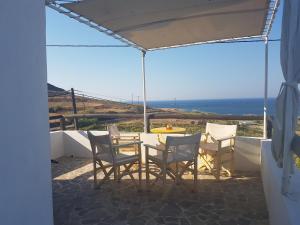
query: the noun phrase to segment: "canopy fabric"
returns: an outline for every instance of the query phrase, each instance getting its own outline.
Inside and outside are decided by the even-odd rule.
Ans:
[[[300,65],[299,61],[300,57],[300,1],[290,0],[285,0],[282,23],[281,46],[281,64],[285,82],[283,82],[278,96],[276,102],[276,115],[274,121],[274,131],[272,143],[272,151],[275,159],[279,167],[283,167],[283,182],[282,191],[284,194],[288,193],[289,181],[293,166],[293,155],[291,149],[291,144],[294,136],[297,123],[299,100],[299,96],[298,83],[300,83]]]
[[[223,40],[235,38],[259,36],[263,33],[266,23],[270,0],[170,0],[128,0],[124,1],[112,0],[86,0],[77,2],[61,4],[63,7],[107,29],[142,48],[145,50],[151,50],[159,48],[205,42],[217,40]]]

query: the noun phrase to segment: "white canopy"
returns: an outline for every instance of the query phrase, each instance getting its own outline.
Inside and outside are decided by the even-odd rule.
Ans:
[[[76,20],[76,17],[85,18],[91,27],[101,26],[103,32],[122,40],[142,50],[152,50],[160,48],[186,45],[198,43],[202,43],[239,38],[255,37],[259,37],[266,34],[269,30],[272,22],[269,17],[276,8],[272,0],[166,0],[128,0],[124,1],[114,0],[84,0],[64,4],[60,4],[60,6],[71,11],[64,14],[74,13],[70,16]],[[50,5],[56,2],[50,1]]]

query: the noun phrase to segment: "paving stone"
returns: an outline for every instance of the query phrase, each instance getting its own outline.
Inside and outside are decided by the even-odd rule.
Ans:
[[[128,222],[129,225],[138,225],[145,224],[146,221],[143,219],[139,217],[135,217],[137,218],[130,219]]]
[[[198,218],[197,216],[193,216],[189,218],[189,220],[191,225],[205,225],[206,223]]]
[[[169,203],[162,207],[162,208],[159,214],[161,216],[170,217],[174,216],[172,217],[179,217],[181,213],[181,209],[175,204],[174,204]]]
[[[190,225],[190,222],[185,218],[181,218],[180,221],[180,225]]]
[[[161,184],[152,186],[150,192],[146,191],[137,192],[136,188],[132,186],[132,182],[129,179],[115,185],[111,180],[105,184],[98,190],[93,189],[93,174],[91,161],[86,159],[72,158],[64,157],[57,160],[59,164],[52,164],[54,220],[55,225],[146,225],[246,225],[266,225],[269,223],[268,218],[268,214],[265,202],[261,180],[259,174],[239,174],[232,178],[222,177],[221,181],[216,181],[212,176],[206,175],[199,177],[198,191],[193,194],[190,190],[193,184],[191,175],[184,175],[185,181],[179,185],[173,185],[172,181],[168,180],[166,185],[162,186]]]

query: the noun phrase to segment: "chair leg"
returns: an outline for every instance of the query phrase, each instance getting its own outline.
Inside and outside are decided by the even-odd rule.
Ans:
[[[142,167],[141,160],[139,160],[138,165],[138,173],[139,179],[138,177],[139,181],[139,190],[141,190],[142,182]]]
[[[219,152],[218,151],[215,157],[216,157],[216,176],[215,176],[218,181],[220,179],[221,165],[221,156]]]
[[[142,158],[141,151],[141,147],[142,146],[138,145],[138,151],[139,155],[138,168],[139,184],[139,189],[141,190],[142,174]]]
[[[200,161],[201,159],[203,163],[203,167],[204,167],[209,171],[207,172],[212,173],[212,169],[213,171],[212,167],[209,162],[208,156],[207,154],[203,155],[205,154],[201,155],[200,153]]]
[[[232,175],[234,172],[234,151],[231,151],[230,155],[231,154],[230,170],[230,177],[232,177]]]
[[[162,167],[161,165],[162,171],[162,173],[163,185],[167,184],[166,183],[166,163],[163,163]]]
[[[145,162],[146,160],[145,164],[147,165],[145,165],[146,175],[146,187],[148,191],[149,188],[149,177],[150,179],[149,174],[149,158],[148,160],[149,149],[150,148],[146,147]]]
[[[176,162],[176,166],[175,179],[175,183],[178,184],[179,184],[179,177],[177,176],[179,176],[178,172],[179,174],[178,167],[178,162]]]
[[[100,187],[105,181],[109,179],[109,177],[114,171],[114,167],[112,167],[109,171],[105,173],[105,177],[98,183],[98,187]]]
[[[120,168],[122,167],[118,166],[117,172],[117,182],[120,182],[120,178],[119,180],[118,177],[119,177],[121,173],[121,169]]]
[[[119,180],[118,179],[119,175],[118,177],[119,172],[118,169],[119,171],[119,166],[113,166],[114,180],[115,182]]]
[[[195,193],[197,189],[198,175],[198,157],[195,157],[194,162],[194,186],[193,190]]]
[[[97,171],[96,162],[97,161],[93,160],[93,168],[94,182],[94,189],[97,189],[98,188],[97,181]]]

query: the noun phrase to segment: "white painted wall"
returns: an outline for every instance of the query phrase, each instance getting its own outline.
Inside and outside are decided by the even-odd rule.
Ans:
[[[63,155],[69,156],[72,155],[78,157],[84,157],[91,158],[91,151],[90,144],[85,131],[57,131],[63,133],[63,141],[61,141],[61,136],[59,136],[57,132],[51,132],[51,139],[53,143],[52,152],[52,156],[58,156],[53,158],[57,158]],[[261,138],[245,137],[237,137],[236,142],[234,156],[234,169],[241,171],[260,171],[260,145]],[[149,134],[141,133],[140,136],[144,144],[154,145],[158,144],[158,139],[157,134]],[[108,133],[105,131],[94,131],[93,133],[99,135]],[[145,158],[145,149],[142,144],[142,155],[143,161]],[[155,154],[157,151],[150,149],[150,154]],[[181,134],[173,134],[173,136],[184,136]]]
[[[52,200],[49,139],[47,93],[46,54],[45,42],[46,38],[45,21],[45,0],[0,0],[0,7],[0,123],[1,127],[0,132],[1,151],[0,164],[0,224],[7,225],[53,225],[52,206]]]
[[[56,159],[65,155],[64,146],[64,132],[60,131],[50,132],[50,137],[51,159]]]
[[[236,170],[243,171],[260,171],[261,161],[261,138],[253,137],[236,137],[235,149],[234,154],[234,167]]]
[[[91,158],[92,156],[92,151],[91,149],[89,140],[87,136],[87,132],[85,131],[64,131],[64,142],[63,140],[64,146],[64,151],[66,156],[70,156],[72,155],[78,157]],[[105,131],[93,131],[92,133],[96,135],[101,135],[106,134],[109,132]]]
[[[262,141],[261,147],[262,155],[261,159],[262,163],[261,170],[266,201],[268,206],[270,223],[272,225],[299,225],[300,213],[300,171],[296,168],[292,180],[291,191],[292,195],[290,197],[286,197],[281,194],[281,187],[282,169],[278,168],[273,158],[271,150],[271,141],[269,140]]]

